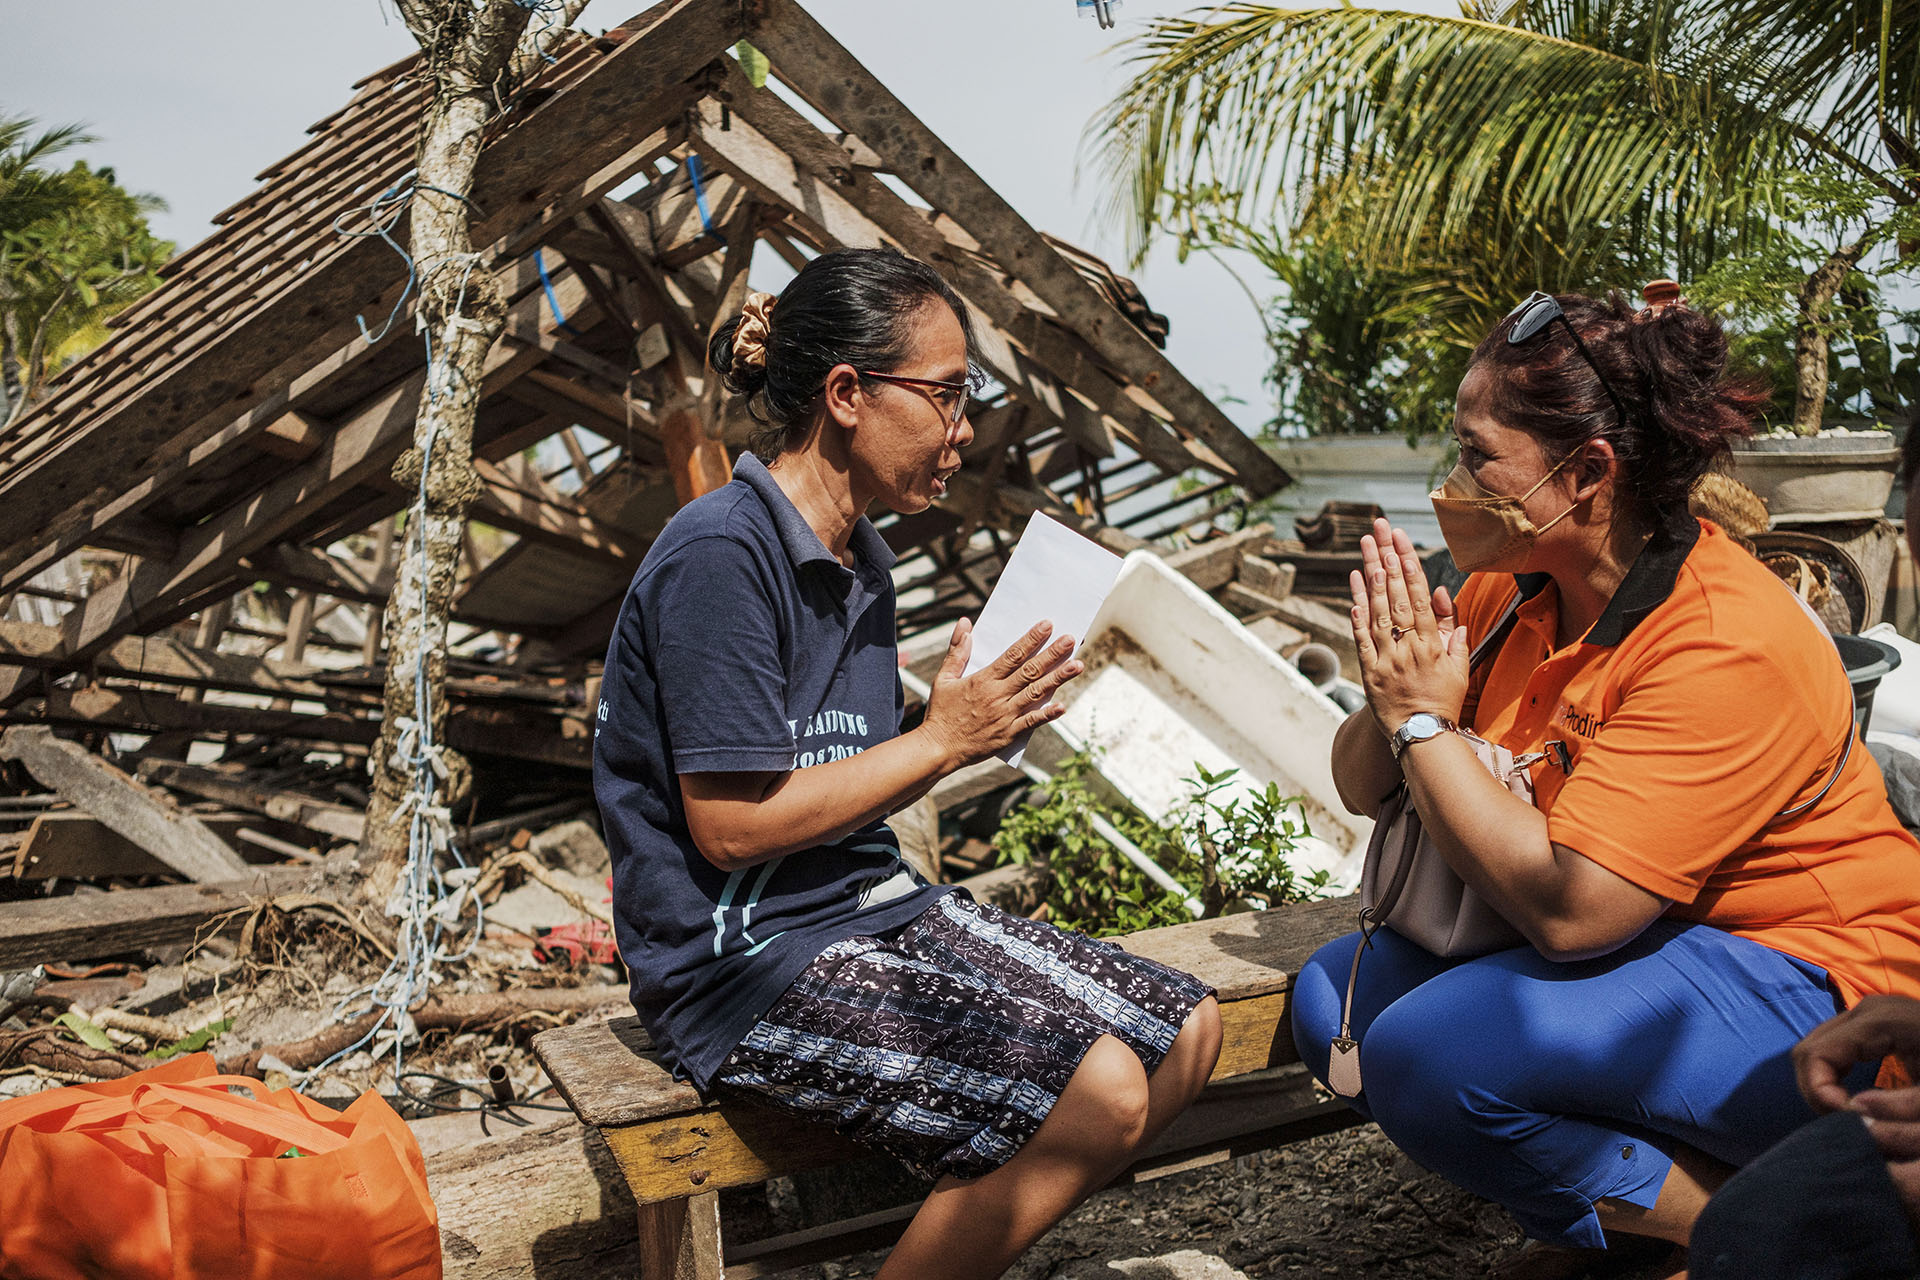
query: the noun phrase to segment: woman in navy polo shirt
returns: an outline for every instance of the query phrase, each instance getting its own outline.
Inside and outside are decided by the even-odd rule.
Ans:
[[[1219,1052],[1218,1008],[1205,984],[1113,946],[1003,913],[913,874],[884,818],[1061,711],[1049,698],[1082,668],[1044,623],[968,679],[969,624],[959,622],[920,727],[901,734],[891,553],[864,515],[876,502],[907,514],[942,496],[967,441],[972,335],[963,303],[930,267],[889,250],[845,250],[816,257],[777,299],[759,293],[712,341],[711,366],[768,424],[730,484],[684,507],[649,551],[625,600],[607,657],[595,746],[596,789],[613,857],[617,930],[639,1014],[669,1064],[704,1090],[744,1097],[820,1121],[903,1159],[939,1181],[880,1273],[889,1279],[999,1276],[1023,1249],[1123,1166],[1199,1094]]]

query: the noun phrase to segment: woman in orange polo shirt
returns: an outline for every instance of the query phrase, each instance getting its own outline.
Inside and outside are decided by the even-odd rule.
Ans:
[[[1509,1207],[1531,1237],[1565,1246],[1604,1247],[1603,1229],[1683,1243],[1707,1196],[1728,1174],[1812,1116],[1796,1088],[1789,1051],[1812,1028],[1868,993],[1920,994],[1920,848],[1895,819],[1871,756],[1856,744],[1848,680],[1829,636],[1781,583],[1717,528],[1688,514],[1688,492],[1732,438],[1747,433],[1762,395],[1725,375],[1726,340],[1717,322],[1677,302],[1635,310],[1623,301],[1534,294],[1475,350],[1454,419],[1462,460],[1433,497],[1443,536],[1466,581],[1457,601],[1429,588],[1407,535],[1378,522],[1354,579],[1352,620],[1369,702],[1337,734],[1333,772],[1350,809],[1370,815],[1403,781],[1440,852],[1464,881],[1519,929],[1529,945],[1464,961],[1441,959],[1382,928],[1359,972],[1351,1019],[1365,1087],[1353,1102],[1419,1163]],[[1295,988],[1295,1033],[1303,1058],[1324,1080],[1358,934],[1321,949]],[[1531,806],[1491,777],[1455,724],[1537,760]],[[1469,654],[1519,598],[1511,628],[1469,676]]]

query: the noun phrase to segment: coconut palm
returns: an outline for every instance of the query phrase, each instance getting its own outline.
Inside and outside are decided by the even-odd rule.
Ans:
[[[1142,248],[1156,229],[1176,228],[1204,191],[1216,225],[1279,226],[1344,246],[1358,263],[1428,281],[1431,300],[1441,301],[1463,271],[1487,301],[1454,295],[1455,327],[1479,332],[1527,290],[1619,282],[1593,272],[1657,262],[1686,279],[1726,255],[1759,250],[1776,231],[1786,179],[1816,169],[1871,186],[1891,207],[1920,203],[1916,119],[1920,94],[1920,0],[1466,0],[1459,18],[1350,7],[1298,10],[1237,3],[1153,24],[1133,45],[1133,80],[1094,127],[1101,160],[1116,178],[1116,206]],[[1839,282],[1828,269],[1801,295],[1805,381],[1826,368],[1822,323]],[[1842,278],[1880,229],[1833,247]],[[1811,398],[1816,422],[1825,384]]]
[[[107,318],[159,284],[159,270],[173,246],[150,235],[145,215],[163,206],[158,200],[122,190],[110,169],[95,171],[82,162],[60,170],[46,164],[62,151],[90,139],[76,128],[51,129],[34,136],[29,120],[0,119],[0,422],[11,423],[41,395],[46,381],[67,363],[105,339]]]

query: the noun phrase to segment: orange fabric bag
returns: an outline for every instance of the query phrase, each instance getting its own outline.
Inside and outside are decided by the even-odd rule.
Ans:
[[[439,1280],[443,1273],[438,1228],[419,1147],[403,1121],[377,1094],[364,1094],[342,1113],[246,1077],[218,1075],[212,1055],[201,1052],[117,1080],[65,1087],[0,1103],[0,1278],[15,1280]],[[252,1099],[228,1091],[229,1084],[249,1087]]]

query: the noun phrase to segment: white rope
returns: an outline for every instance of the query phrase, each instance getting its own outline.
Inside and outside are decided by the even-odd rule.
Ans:
[[[300,1076],[302,1086],[347,1055],[367,1047],[376,1061],[391,1051],[396,1085],[404,1073],[404,1052],[420,1040],[409,1009],[427,996],[440,979],[438,966],[464,960],[477,946],[484,928],[484,903],[473,891],[480,869],[467,863],[457,845],[454,819],[440,792],[451,776],[445,747],[432,739],[432,694],[427,675],[430,659],[441,647],[429,645],[425,608],[414,616],[413,713],[394,722],[399,734],[387,767],[410,776],[409,787],[389,821],[408,824],[408,859],[385,908],[388,916],[398,921],[394,958],[379,978],[343,997],[330,1014],[330,1023],[343,1024],[377,1013],[379,1017],[364,1035]],[[430,416],[428,434],[421,444],[420,477],[407,541],[416,583],[424,585],[428,575],[425,518],[435,424]],[[459,332],[485,332],[485,325],[462,315],[466,292],[481,253],[439,255],[433,263],[456,262],[464,267],[456,299],[443,330],[443,349],[450,349]],[[427,389],[430,403],[457,389],[458,371],[434,352],[424,313],[416,309],[415,326],[427,343]],[[471,933],[463,950],[448,952],[444,944],[471,910]],[[419,267],[408,257],[410,285]],[[369,772],[378,772],[378,755],[369,757]],[[443,872],[443,859],[454,864]]]

